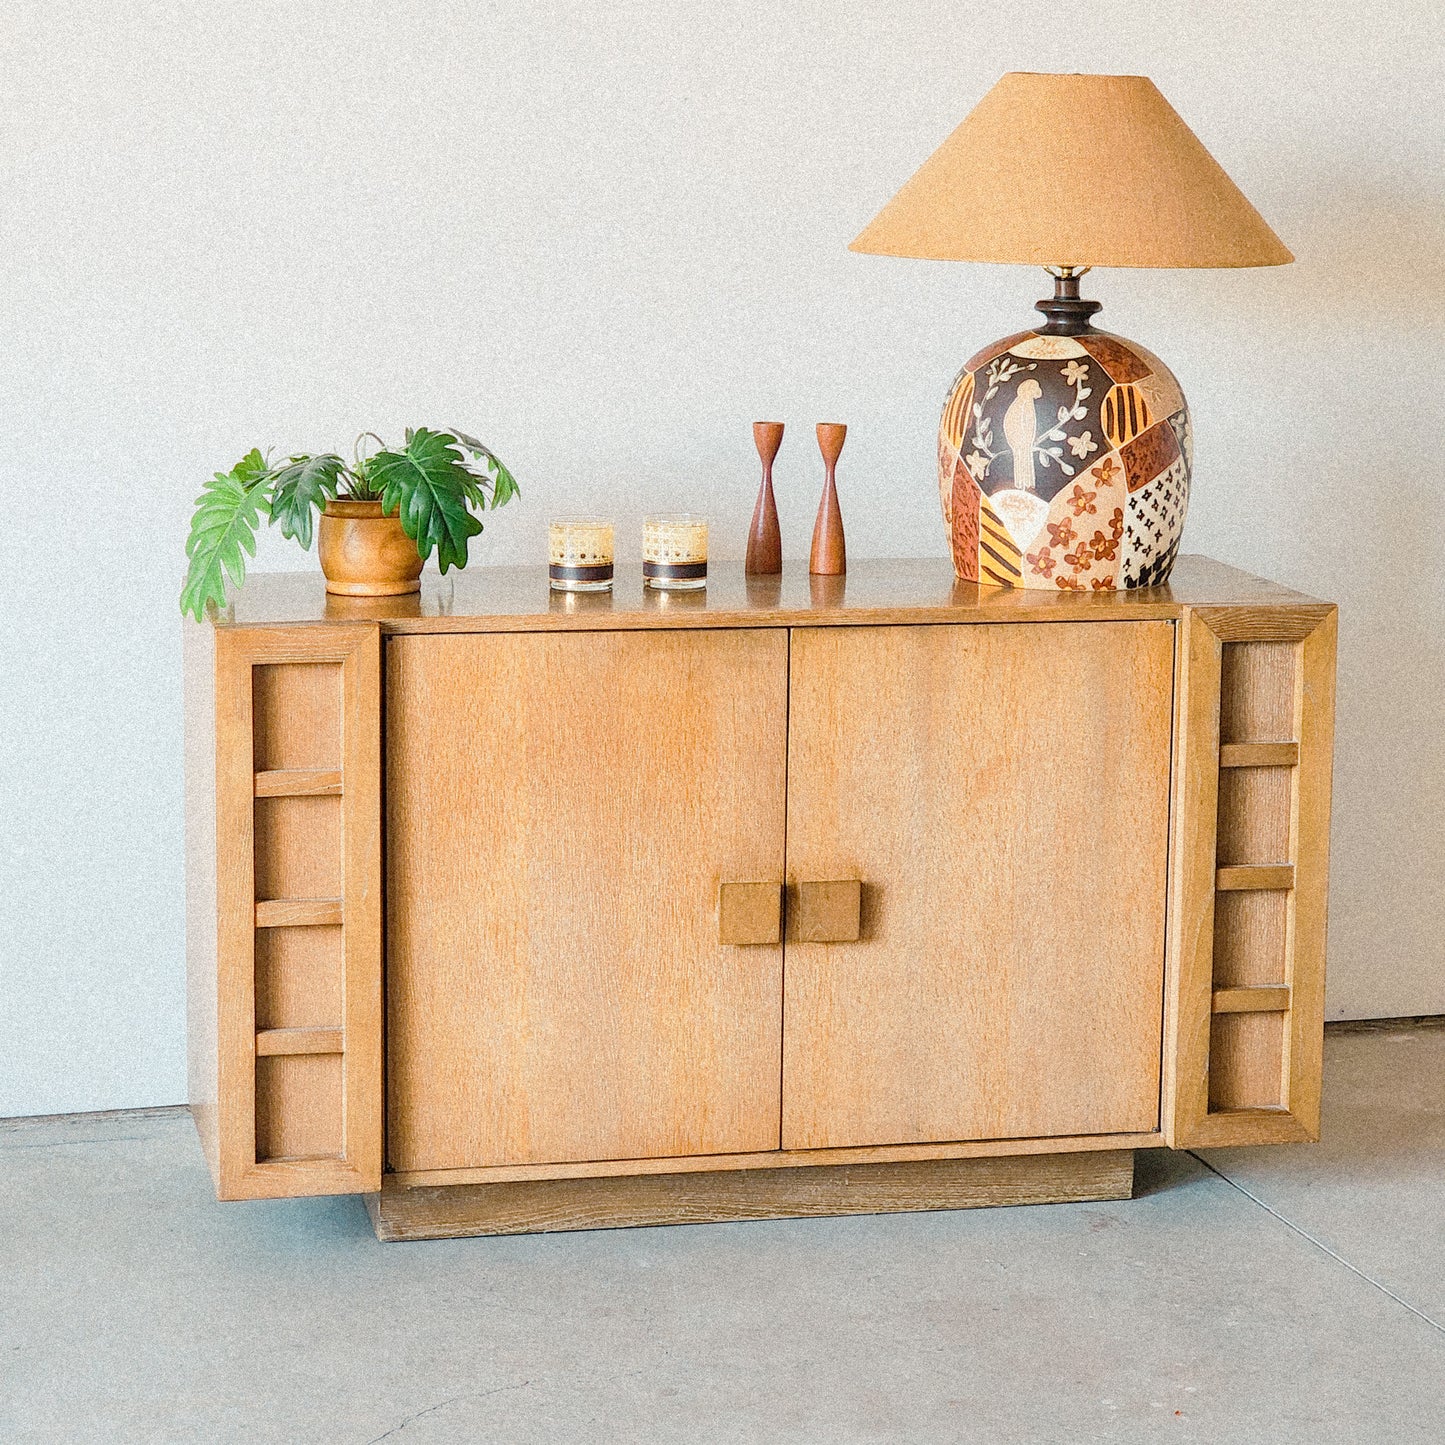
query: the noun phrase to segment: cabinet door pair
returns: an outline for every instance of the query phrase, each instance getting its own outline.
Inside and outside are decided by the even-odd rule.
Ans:
[[[1145,1132],[1158,1128],[1173,671],[1172,623],[1118,622],[407,636],[387,641],[388,1165],[413,1170],[979,1139]],[[732,946],[718,942],[718,890],[725,881],[799,883],[860,879],[863,921],[857,942]]]

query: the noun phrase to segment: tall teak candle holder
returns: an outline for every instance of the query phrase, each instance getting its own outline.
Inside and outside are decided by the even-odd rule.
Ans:
[[[778,452],[784,432],[784,424],[780,422],[754,422],[753,427],[754,440],[762,465],[762,478],[748,539],[744,574],[752,576],[781,574],[782,569],[781,536],[772,483],[772,466]]]
[[[839,577],[846,572],[846,551],[843,523],[835,485],[836,465],[846,437],[847,425],[834,423],[818,423],[816,427],[817,440],[825,463],[825,484],[815,524],[810,557],[810,574]]]

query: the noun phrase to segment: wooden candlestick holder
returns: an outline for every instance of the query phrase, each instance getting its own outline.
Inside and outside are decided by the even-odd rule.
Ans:
[[[754,422],[753,427],[754,442],[762,463],[762,478],[748,538],[745,566],[745,575],[776,575],[782,572],[781,537],[772,483],[772,465],[780,447],[785,425],[780,422]]]
[[[836,490],[835,475],[836,465],[846,437],[847,425],[834,423],[819,423],[816,427],[817,440],[825,463],[825,483],[815,523],[810,558],[810,574],[839,577],[846,573],[846,550],[843,523]]]

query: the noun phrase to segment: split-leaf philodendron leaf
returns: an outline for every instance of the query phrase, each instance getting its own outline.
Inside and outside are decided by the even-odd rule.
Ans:
[[[493,509],[504,504],[514,496],[520,495],[520,490],[513,476],[497,456],[485,444],[453,427],[452,433],[463,448],[470,452],[474,458],[485,461],[488,470],[484,472],[468,467],[469,474],[485,483],[490,483],[492,490],[491,505]]]
[[[453,435],[420,428],[408,432],[406,444],[402,451],[383,450],[370,459],[367,470],[370,481],[381,490],[383,514],[400,514],[402,526],[424,560],[435,549],[442,574],[452,566],[465,566],[468,540],[483,531],[483,524],[467,509],[476,483],[464,467]]]
[[[334,454],[292,457],[287,465],[276,469],[273,476],[270,509],[272,524],[279,523],[284,536],[297,541],[305,549],[310,550],[313,531],[313,515],[323,509],[326,501],[336,497],[345,465],[341,457]]]
[[[239,588],[246,572],[243,552],[255,557],[255,537],[261,514],[269,510],[265,486],[270,474],[265,459],[254,448],[228,473],[216,473],[197,500],[186,549],[190,564],[180,607],[200,620],[209,601],[221,607],[225,602],[225,577]]]

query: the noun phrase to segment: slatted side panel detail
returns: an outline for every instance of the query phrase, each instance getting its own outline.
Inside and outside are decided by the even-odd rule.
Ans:
[[[1201,609],[1182,622],[1171,902],[1171,972],[1165,1122],[1175,1145],[1254,1143],[1317,1137],[1321,1035],[1323,1027],[1324,924],[1333,707],[1335,611],[1324,606],[1312,609]]]
[[[371,1191],[379,1187],[381,1162],[380,917],[380,637],[374,626],[349,626],[323,629],[228,631],[218,637],[218,840],[227,896],[221,908],[221,1193],[233,1198]]]
[[[1259,763],[1259,754],[1245,750],[1236,766],[1220,767],[1218,784],[1213,1002],[1209,1049],[1208,1104],[1210,1114],[1238,1110],[1284,1110],[1287,1106],[1284,1039],[1289,1017],[1288,950],[1293,904],[1293,842],[1298,766]],[[1265,743],[1297,743],[1297,705],[1300,644],[1286,641],[1235,641],[1222,644],[1220,694],[1221,763],[1226,748],[1247,750]],[[1263,985],[1275,986],[1234,998],[1246,1007],[1220,1010],[1220,997],[1247,962]],[[1252,930],[1249,921],[1266,925]]]

